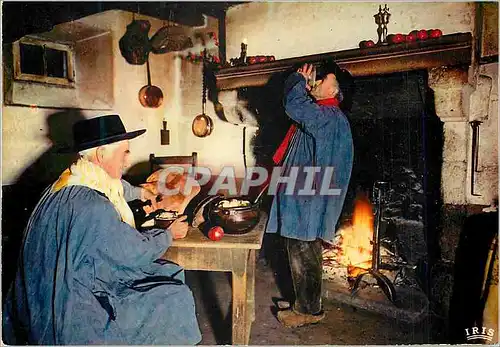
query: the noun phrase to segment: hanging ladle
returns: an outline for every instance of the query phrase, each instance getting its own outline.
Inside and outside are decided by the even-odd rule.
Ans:
[[[151,84],[150,68],[149,61],[149,56],[146,61],[147,67],[147,76],[148,84],[140,89],[139,94],[139,100],[142,106],[150,108],[158,108],[162,104],[163,100],[163,94],[160,88]]]

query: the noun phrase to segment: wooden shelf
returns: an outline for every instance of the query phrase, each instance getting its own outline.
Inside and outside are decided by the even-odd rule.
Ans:
[[[265,85],[273,74],[283,72],[303,63],[317,63],[329,58],[335,60],[339,66],[348,70],[354,76],[366,76],[421,69],[428,69],[441,66],[470,65],[472,53],[472,33],[458,33],[443,36],[438,39],[393,45],[386,45],[363,49],[353,49],[278,60],[273,62],[237,67],[222,68],[215,71],[216,85],[219,90],[235,89],[245,87],[256,87]]]

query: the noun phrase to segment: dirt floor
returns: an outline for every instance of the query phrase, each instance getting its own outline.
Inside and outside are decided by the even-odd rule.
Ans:
[[[399,322],[387,317],[354,308],[345,304],[325,300],[324,305],[327,315],[323,321],[316,325],[294,329],[287,329],[278,322],[273,313],[274,307],[272,299],[281,296],[277,285],[275,273],[267,261],[261,256],[257,262],[255,297],[256,301],[256,319],[252,327],[250,345],[289,345],[293,344],[314,345],[333,344],[337,345],[378,344],[417,344],[438,343],[439,337],[436,331],[436,320],[428,316],[415,324],[410,324]],[[192,288],[196,302],[198,319],[203,337],[201,344],[205,345],[226,344],[231,344],[231,273],[221,273],[186,271],[186,278],[188,285]]]

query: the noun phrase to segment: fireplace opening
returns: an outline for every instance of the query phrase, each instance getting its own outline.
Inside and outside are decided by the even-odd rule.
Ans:
[[[427,268],[439,258],[438,239],[438,226],[440,203],[440,179],[443,145],[443,125],[435,113],[433,95],[427,83],[427,71],[414,71],[373,77],[355,78],[351,109],[348,115],[352,130],[355,152],[350,184],[339,227],[342,231],[342,224],[352,220],[356,197],[362,192],[374,200],[374,185],[378,182],[388,182],[387,198],[382,206],[381,235],[381,244],[396,256],[401,258],[409,265],[415,267],[416,279],[425,290],[429,281]]]
[[[343,212],[337,226],[337,237],[334,245],[324,249],[324,278],[335,285],[342,295],[332,294],[338,299],[352,303],[351,290],[357,276],[367,272],[372,267],[373,237],[377,208],[374,188],[382,182],[387,184],[381,209],[382,213],[379,231],[379,247],[380,267],[378,271],[394,285],[400,300],[399,305],[400,310],[393,310],[401,318],[410,320],[424,316],[432,284],[430,276],[432,265],[440,259],[440,251],[438,247],[441,187],[441,173],[443,146],[443,124],[435,112],[433,91],[429,88],[427,70],[420,70],[382,75],[354,78],[349,110],[346,114],[350,122],[354,144],[354,164]],[[238,89],[239,98],[246,101],[248,109],[252,110],[259,124],[259,130],[252,142],[254,154],[258,165],[269,165],[272,156],[291,123],[282,107],[282,90],[285,74],[276,74],[265,87]],[[367,297],[360,297],[360,301],[383,302],[389,312],[396,307],[377,287],[377,280],[365,275],[358,291],[360,296],[370,292]],[[363,227],[363,232],[352,224],[356,219],[372,224],[370,228]],[[360,254],[345,256],[345,247],[348,242],[353,249],[358,249]],[[354,217],[354,211],[371,211],[371,216]],[[265,208],[269,206],[273,199],[268,199]]]

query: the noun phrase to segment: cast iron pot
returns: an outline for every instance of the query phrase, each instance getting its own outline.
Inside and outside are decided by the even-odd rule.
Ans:
[[[236,197],[228,198],[222,198],[222,197],[214,201],[210,206],[209,215],[211,224],[221,226],[226,234],[244,234],[249,232],[258,224],[260,217],[260,202],[252,203],[248,206],[232,207],[218,207],[219,201],[236,199],[241,200],[247,200],[249,199]]]

